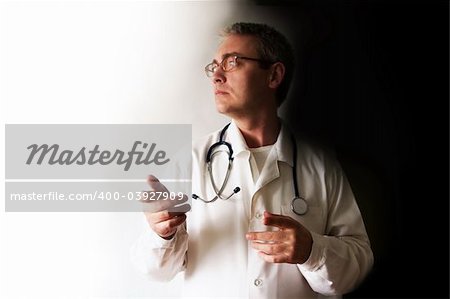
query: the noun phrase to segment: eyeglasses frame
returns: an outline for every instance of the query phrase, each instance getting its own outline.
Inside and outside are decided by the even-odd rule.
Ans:
[[[263,68],[266,68],[272,64],[276,63],[267,60],[249,57],[237,55],[235,54],[231,54],[225,56],[220,63],[216,63],[218,62],[214,60],[214,61],[206,65],[204,70],[207,76],[208,77],[212,77],[216,71],[217,70],[212,70],[212,66],[215,65],[220,66],[221,68],[224,72],[228,72],[232,71],[235,67],[235,66],[227,70],[226,70],[224,66],[224,62],[231,57],[233,57],[236,63],[238,59],[254,61],[259,62]]]

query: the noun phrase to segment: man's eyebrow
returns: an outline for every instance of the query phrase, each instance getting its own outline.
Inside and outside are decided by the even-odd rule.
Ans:
[[[231,53],[226,53],[221,56],[221,58],[222,60],[228,57],[236,55],[238,56],[241,55],[237,52],[229,52]],[[214,62],[219,63],[215,58],[213,61]]]
[[[222,59],[226,58],[227,57],[237,55],[239,56],[240,54],[237,52],[233,52],[229,53],[226,53],[222,55]]]

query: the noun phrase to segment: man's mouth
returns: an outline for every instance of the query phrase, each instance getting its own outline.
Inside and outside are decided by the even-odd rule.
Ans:
[[[224,95],[229,93],[224,91],[219,90],[215,90],[215,95]]]

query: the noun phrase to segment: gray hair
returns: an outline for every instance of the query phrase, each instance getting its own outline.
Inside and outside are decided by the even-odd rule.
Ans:
[[[265,24],[251,23],[237,22],[228,27],[223,30],[223,36],[234,35],[232,34],[241,35],[248,35],[256,37],[259,42],[257,49],[260,59],[271,62],[271,63],[280,62],[285,66],[285,74],[284,78],[276,92],[277,105],[280,106],[287,95],[293,75],[295,63],[293,50],[291,45],[285,36],[273,28]]]

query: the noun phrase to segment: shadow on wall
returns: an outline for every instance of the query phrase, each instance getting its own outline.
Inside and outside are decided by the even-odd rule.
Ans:
[[[448,223],[442,226],[442,219],[448,220],[448,102],[448,1],[431,1],[427,2],[399,0],[356,1],[306,0],[300,1],[267,0],[263,1],[247,1],[251,9],[236,11],[234,18],[241,16],[247,21],[262,21],[279,29],[292,41],[297,56],[296,69],[288,98],[280,109],[280,115],[297,134],[333,150],[347,175],[363,216],[375,256],[374,269],[360,287],[344,297],[351,298],[399,298],[448,298],[448,272],[442,272],[448,265]],[[426,275],[429,273],[444,273],[437,275]],[[442,167],[446,171],[442,176]]]
[[[372,46],[370,39],[365,39],[364,15],[365,11],[347,1],[345,5],[335,2],[327,1],[316,4],[307,1],[299,5],[293,2],[256,1],[256,5],[271,6],[274,20],[282,19],[289,30],[286,34],[291,41],[296,52],[296,70],[288,98],[280,109],[280,114],[297,134],[333,150],[336,154],[350,182],[362,214],[371,243],[375,259],[375,264],[372,272],[359,288],[345,297],[363,297],[382,296],[378,283],[384,280],[385,270],[390,266],[392,249],[396,232],[396,220],[395,153],[396,145],[394,127],[394,117],[386,96],[378,84],[376,71],[367,48]]]

